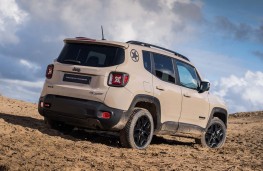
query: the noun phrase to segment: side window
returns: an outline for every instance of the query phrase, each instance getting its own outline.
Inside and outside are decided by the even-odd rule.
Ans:
[[[194,67],[191,66],[182,62],[178,61],[176,63],[177,65],[179,77],[180,83],[182,86],[193,89],[197,89],[199,84],[199,82],[200,82]]]
[[[143,56],[144,68],[151,73],[152,73],[151,61],[150,56],[150,52],[144,51],[143,52]]]
[[[175,74],[174,72],[172,58],[162,55],[154,53],[153,52],[153,56],[155,65],[155,73],[156,77],[157,77],[162,80],[167,82],[174,83],[175,83]]]

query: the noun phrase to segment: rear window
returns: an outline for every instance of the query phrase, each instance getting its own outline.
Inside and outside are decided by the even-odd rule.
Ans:
[[[110,46],[101,45],[73,43],[66,43],[59,56],[57,61],[61,63],[87,66],[96,67],[107,67],[111,66],[118,65],[124,62],[124,49],[116,47]]]

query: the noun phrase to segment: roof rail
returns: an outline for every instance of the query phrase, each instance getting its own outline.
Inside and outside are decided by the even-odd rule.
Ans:
[[[178,53],[168,49],[158,46],[151,44],[138,41],[134,41],[133,40],[125,42],[127,43],[137,45],[148,47],[152,47],[160,49],[174,54],[175,55],[188,61],[190,61],[188,58]]]

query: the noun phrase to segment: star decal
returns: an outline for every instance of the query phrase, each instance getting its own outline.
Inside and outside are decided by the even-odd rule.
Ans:
[[[138,51],[137,51],[134,49],[132,49],[130,53],[130,55],[132,59],[134,62],[138,62],[139,60],[139,55]]]

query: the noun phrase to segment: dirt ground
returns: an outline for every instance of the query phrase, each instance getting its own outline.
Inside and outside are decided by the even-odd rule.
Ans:
[[[48,129],[43,122],[43,118],[37,113],[37,105],[7,98],[0,96],[0,171],[5,170],[106,170],[263,170],[263,112],[243,113],[232,115],[229,120],[228,136],[224,148],[212,150],[203,148],[199,145],[194,143],[194,140],[169,136],[162,137],[160,136],[154,138],[150,146],[145,150],[137,150],[121,148],[117,137],[113,136],[101,135],[78,130],[73,131],[70,135],[65,135],[54,130]]]

